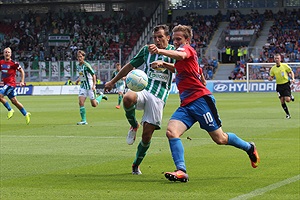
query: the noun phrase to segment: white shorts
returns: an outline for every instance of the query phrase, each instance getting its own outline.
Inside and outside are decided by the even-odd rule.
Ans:
[[[156,126],[156,130],[161,129],[162,118],[163,114],[163,110],[165,103],[164,101],[156,97],[152,94],[145,90],[144,90],[140,92],[137,92],[137,100],[136,109],[139,110],[144,110],[144,113],[142,117],[141,124],[143,125],[144,122],[146,122]]]
[[[89,97],[91,99],[89,100],[93,100],[97,97],[95,97],[95,92],[94,91],[90,89],[91,90],[85,90],[87,89],[80,88],[79,93],[78,97],[79,96]]]
[[[117,92],[120,93],[118,92],[124,93],[125,87],[125,85],[120,85],[122,86],[116,87]]]

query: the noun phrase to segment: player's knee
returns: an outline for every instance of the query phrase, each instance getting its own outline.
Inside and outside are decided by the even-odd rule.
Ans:
[[[166,132],[166,137],[169,139],[177,137],[176,136],[176,134],[168,128]]]
[[[222,140],[217,140],[219,141],[215,141],[217,145],[224,145],[228,143]]]
[[[142,137],[142,141],[145,143],[149,143],[151,141],[152,135],[153,134],[145,134],[143,133]]]
[[[15,99],[17,98],[14,98],[10,99],[12,103],[12,104],[17,105],[19,102]]]
[[[170,130],[167,130],[166,133],[166,137],[170,139],[172,134],[171,134]]]
[[[124,108],[129,108],[133,105],[132,101],[129,100],[124,98],[123,100],[123,104]]]
[[[216,138],[213,138],[214,142],[218,145],[226,145],[228,143],[228,139],[224,137],[220,137]]]
[[[135,95],[137,94],[132,93],[130,94],[126,94],[123,98],[123,104],[125,108],[129,108],[130,107],[136,103],[136,97]]]
[[[0,102],[5,103],[5,99],[4,98],[0,96]]]

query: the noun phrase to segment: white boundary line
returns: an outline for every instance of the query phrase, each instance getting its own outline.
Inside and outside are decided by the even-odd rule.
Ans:
[[[0,138],[88,138],[97,138],[110,139],[119,138],[123,138],[126,137],[126,134],[124,137],[122,136],[91,136],[93,135],[89,136],[71,135],[0,135]],[[266,140],[279,141],[277,140],[284,141],[293,141],[296,139],[292,138],[261,138],[257,140]],[[192,138],[192,140],[207,140],[212,141],[210,138]],[[183,140],[187,139],[188,134],[184,135],[180,138]],[[166,136],[151,136],[154,138],[166,138]],[[243,139],[247,140],[250,138],[245,138]]]
[[[267,192],[278,188],[289,184],[300,180],[300,174],[295,176],[284,180],[270,185],[262,188],[257,189],[249,193],[241,195],[231,199],[232,200],[244,200],[261,195]]]

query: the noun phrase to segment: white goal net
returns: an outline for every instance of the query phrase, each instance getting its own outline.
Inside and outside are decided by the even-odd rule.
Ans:
[[[272,91],[276,91],[276,82],[275,80],[271,81],[268,81],[269,74],[271,67],[275,65],[275,63],[247,63],[246,66],[246,72],[247,88],[247,92],[262,91],[267,91],[265,92]],[[292,69],[295,75],[295,82],[292,86],[291,84],[292,91],[300,92],[300,81],[299,83],[300,75],[300,63],[287,63]]]

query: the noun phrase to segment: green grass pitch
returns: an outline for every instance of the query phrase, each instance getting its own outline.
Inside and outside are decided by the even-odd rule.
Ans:
[[[0,182],[0,200],[37,199],[171,199],[259,199],[285,200],[300,199],[300,103],[300,93],[294,93],[296,101],[288,104],[292,118],[287,120],[275,93],[225,93],[215,95],[217,102],[217,106],[225,132],[234,132],[242,139],[256,143],[261,160],[259,167],[255,169],[251,167],[249,159],[246,153],[230,146],[218,146],[210,138],[207,133],[196,124],[181,137],[185,148],[185,156],[187,168],[190,179],[189,183],[171,182],[164,178],[163,172],[175,170],[165,132],[168,119],[179,104],[179,95],[171,95],[165,107],[162,129],[154,133],[150,149],[141,166],[142,175],[138,176],[131,175],[131,167],[135,154],[137,145],[141,138],[141,128],[138,132],[137,141],[131,146],[126,144],[126,137],[129,126],[125,118],[123,109],[117,110],[115,106],[117,102],[117,95],[108,95],[109,101],[104,101],[96,108],[91,107],[89,100],[86,101],[87,116],[88,126],[77,126],[76,123],[80,120],[77,96],[18,96],[19,100],[32,115],[30,124],[26,126],[25,119],[14,106],[15,113],[12,119],[6,120],[7,111],[2,104],[0,108]],[[142,111],[137,111],[137,118],[141,118]]]

